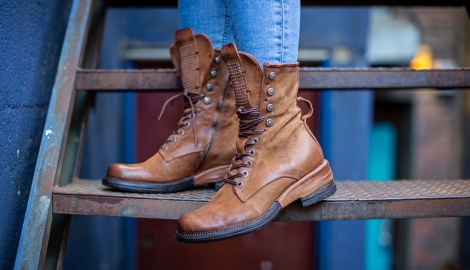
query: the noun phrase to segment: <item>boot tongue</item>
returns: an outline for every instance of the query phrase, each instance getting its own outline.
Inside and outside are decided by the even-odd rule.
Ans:
[[[237,109],[246,109],[259,108],[260,104],[260,99],[262,79],[262,71],[255,59],[248,54],[242,53],[238,53],[236,46],[232,43],[229,43],[222,48],[222,57],[226,63],[230,76],[230,81],[234,89],[235,95],[235,104]],[[247,138],[243,137],[239,137],[236,143],[237,153],[244,153],[245,151],[244,146],[246,142]],[[240,120],[242,123],[244,120]]]
[[[248,54],[242,53],[239,54],[234,43],[230,43],[222,47],[222,56],[227,65],[228,70],[230,74],[230,81],[234,89],[235,95],[235,103],[237,109],[240,108],[248,109],[253,108],[259,108],[261,80],[262,80],[262,72],[256,60]]]
[[[172,59],[173,63],[177,62],[179,64],[175,65],[175,66],[179,75],[180,75],[184,91],[195,93],[199,93],[198,84],[198,71],[197,73],[198,63],[197,46],[195,37],[191,28],[186,28],[177,31],[175,37],[175,42],[172,46],[170,50],[172,54]]]

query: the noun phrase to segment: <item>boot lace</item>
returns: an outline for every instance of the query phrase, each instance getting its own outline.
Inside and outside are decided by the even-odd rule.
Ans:
[[[238,136],[241,137],[248,138],[249,136],[262,134],[267,129],[257,130],[258,124],[262,122],[265,118],[265,116],[260,116],[260,110],[254,108],[246,109],[242,107],[238,108],[236,112],[240,120],[239,127],[239,132]],[[247,141],[244,145],[244,153],[239,154],[236,150],[234,158],[233,157],[231,161],[231,165],[226,171],[226,178],[223,179],[223,182],[228,183],[234,185],[238,185],[239,183],[233,179],[244,176],[244,174],[237,170],[237,173],[232,174],[231,171],[237,169],[241,168],[251,166],[247,163],[243,162],[244,157],[253,155],[249,152],[246,152],[246,148],[258,144],[251,141],[252,142]]]
[[[195,122],[196,120],[196,114],[202,111],[204,109],[200,108],[195,109],[194,104],[205,97],[205,95],[186,91],[182,92],[184,93],[180,93],[171,97],[165,102],[163,106],[160,114],[158,120],[161,118],[166,107],[170,101],[172,106],[174,101],[177,97],[184,95],[184,111],[182,118],[182,124],[178,125],[172,133],[179,135],[179,130],[182,128],[187,126],[186,121],[190,119],[194,118],[192,126],[193,126],[194,135],[195,139],[195,144],[197,144],[197,134]],[[168,139],[165,143],[173,142],[173,139]],[[189,107],[191,110],[186,111]]]

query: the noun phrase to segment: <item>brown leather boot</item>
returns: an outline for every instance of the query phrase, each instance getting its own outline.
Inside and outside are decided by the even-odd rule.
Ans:
[[[179,228],[175,235],[178,241],[191,243],[217,241],[249,233],[258,230],[266,225],[278,215],[282,208],[299,199],[305,207],[332,195],[336,190],[331,169],[324,157],[320,146],[315,137],[306,124],[306,120],[312,113],[312,106],[310,102],[297,96],[299,73],[298,64],[264,64],[264,72],[253,57],[245,53],[238,53],[233,43],[223,46],[222,55],[227,65],[235,92],[237,113],[240,122],[235,156],[231,162],[231,166],[220,190],[209,202],[199,209],[181,216],[179,220]],[[306,102],[309,107],[309,114],[303,115],[297,104],[298,100]]]
[[[185,104],[183,115],[175,130],[157,153],[145,162],[136,164],[112,164],[108,169],[107,174],[102,181],[103,185],[122,190],[135,192],[162,193],[180,191],[196,185],[221,181],[224,177],[235,149],[235,142],[237,138],[238,120],[235,113],[234,102],[234,93],[228,82],[229,74],[226,65],[221,59],[220,50],[215,50],[207,36],[199,34],[194,35],[190,28],[179,30],[176,34],[176,42],[170,47],[172,62],[181,78],[184,91]]]

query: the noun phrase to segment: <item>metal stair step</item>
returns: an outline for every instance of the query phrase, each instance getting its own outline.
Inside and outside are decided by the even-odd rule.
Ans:
[[[399,89],[422,88],[442,88],[446,89],[465,88],[470,88],[470,68],[416,70],[408,68],[300,68],[300,74],[299,89]],[[77,82],[76,86],[77,90],[101,91],[110,90],[114,91],[131,90],[177,90],[181,89],[181,84],[176,75],[174,69],[153,69],[131,70],[108,70],[80,69],[77,73]]]
[[[462,216],[470,216],[470,180],[397,180],[393,181],[336,181],[338,191],[334,195],[323,201],[309,207],[303,208],[300,204],[294,203],[285,208],[277,218],[278,221],[347,220],[393,218],[416,218]],[[113,190],[102,185],[100,180],[77,180],[63,187],[57,187],[53,190],[52,207],[53,213],[64,214],[96,215],[164,219],[177,219],[184,213],[195,210],[207,202],[216,192],[212,189],[206,187],[193,189],[183,192],[167,194],[144,194],[120,192]]]

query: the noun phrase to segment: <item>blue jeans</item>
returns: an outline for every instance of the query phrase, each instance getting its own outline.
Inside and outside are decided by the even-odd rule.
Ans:
[[[230,42],[235,42],[238,50],[247,52],[256,58],[262,67],[262,62],[275,63],[292,63],[297,61],[300,23],[300,0],[266,0],[262,1],[252,0],[179,0],[180,21],[182,28],[191,27],[195,33],[203,33],[211,39],[214,47],[220,48]]]

